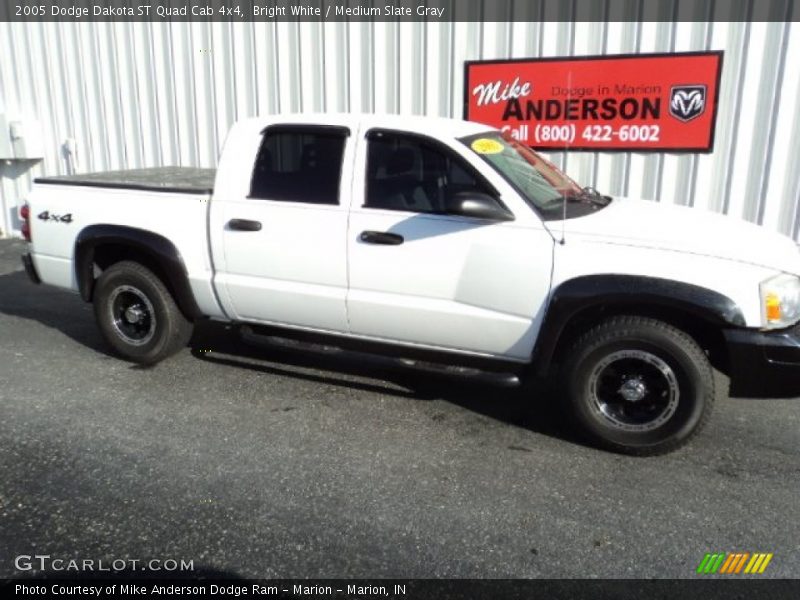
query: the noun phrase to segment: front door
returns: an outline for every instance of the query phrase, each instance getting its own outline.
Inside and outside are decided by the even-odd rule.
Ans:
[[[542,310],[549,290],[553,252],[553,237],[542,227],[530,226],[530,220],[496,221],[447,214],[448,198],[459,192],[472,191],[498,195],[486,187],[485,181],[455,150],[429,138],[388,131],[371,131],[360,145],[356,162],[363,173],[364,186],[354,185],[354,190],[363,189],[366,197],[353,199],[348,236],[350,282],[346,305],[352,334],[431,347],[527,361],[542,318]]]

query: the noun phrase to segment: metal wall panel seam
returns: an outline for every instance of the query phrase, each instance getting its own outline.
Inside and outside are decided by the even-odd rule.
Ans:
[[[699,158],[697,154],[693,154],[691,157],[690,175],[689,179],[688,200],[687,205],[691,207],[695,205],[696,190],[699,166]],[[703,40],[702,46],[703,50],[708,51],[711,49],[711,44],[713,33],[713,22],[709,22],[701,24],[704,29],[702,36]]]
[[[630,191],[630,175],[633,157],[631,152],[625,152],[621,177],[623,184],[623,188],[621,192],[622,196],[628,196]],[[641,53],[642,28],[642,22],[637,20],[633,29],[633,48],[635,53]],[[641,16],[643,9],[643,0],[639,1],[637,14]]]
[[[743,23],[744,33],[742,39],[740,52],[737,58],[736,68],[734,72],[736,79],[735,91],[728,150],[723,181],[722,206],[721,212],[728,214],[730,205],[731,179],[730,172],[735,161],[738,143],[738,127],[740,119],[741,99],[744,88],[747,52],[749,47],[750,33],[750,23]]]
[[[795,182],[794,205],[794,222],[793,235],[794,239],[800,243],[800,181]]]
[[[760,179],[758,183],[758,194],[756,198],[755,215],[755,223],[763,224],[766,197],[771,170],[775,137],[780,100],[780,89],[784,76],[789,37],[789,22],[783,24],[781,31],[779,57],[773,83],[773,91],[770,105],[768,130],[764,146],[765,150],[765,156],[758,175]]]
[[[656,154],[651,157],[655,159],[655,173],[653,185],[655,200],[659,202],[663,201],[663,196],[664,178],[663,178],[666,159],[665,155],[660,154]],[[673,23],[663,23],[659,29],[667,40],[662,40],[662,45],[666,46],[667,52],[674,53],[676,44],[676,32],[677,24],[673,19]],[[677,12],[677,2],[673,2],[673,18],[675,12]]]
[[[321,79],[322,111],[327,112],[330,110],[328,102],[328,92],[326,62],[327,53],[326,34],[326,29],[324,25],[320,25],[319,29],[320,39],[319,47],[320,45]]]

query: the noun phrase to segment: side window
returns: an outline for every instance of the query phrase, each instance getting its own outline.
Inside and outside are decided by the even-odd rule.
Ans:
[[[446,213],[449,198],[460,191],[477,191],[488,193],[485,188],[455,153],[445,151],[417,137],[387,132],[370,132],[368,139],[367,176],[365,207],[426,213]]]
[[[318,204],[338,204],[342,162],[346,139],[344,134],[334,131],[315,131],[311,128],[285,129],[281,127],[272,131],[268,129],[263,138],[256,160],[251,183],[250,198]]]

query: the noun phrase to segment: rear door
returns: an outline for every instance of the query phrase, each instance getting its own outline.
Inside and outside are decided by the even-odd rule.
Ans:
[[[352,150],[349,127],[308,124],[281,124],[265,128],[258,141],[229,140],[223,159],[228,172],[246,173],[249,185],[237,188],[240,178],[231,186],[218,179],[210,221],[212,243],[217,274],[215,279],[221,303],[229,316],[235,319],[337,332],[347,332],[345,300],[347,284],[346,239],[351,168],[342,168]],[[250,148],[255,161],[249,156],[230,157],[233,147]],[[250,164],[237,167],[236,160]]]
[[[373,129],[359,142],[354,195],[351,211],[348,241],[350,284],[348,295],[348,316],[352,334],[404,343],[521,360],[528,360],[542,318],[542,309],[549,290],[553,255],[553,240],[539,219],[517,198],[515,221],[496,221],[446,214],[445,207],[449,195],[470,190],[495,196],[497,202],[511,208],[485,178],[453,148],[425,136]]]

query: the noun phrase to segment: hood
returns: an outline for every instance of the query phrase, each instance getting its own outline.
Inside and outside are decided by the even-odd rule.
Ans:
[[[568,220],[564,223],[567,243],[571,237],[578,236],[589,242],[625,245],[634,247],[660,249],[730,260],[800,275],[800,247],[790,238],[743,220],[693,208],[625,198],[615,198],[608,207],[585,216]],[[562,222],[550,222],[553,232],[561,231]]]

